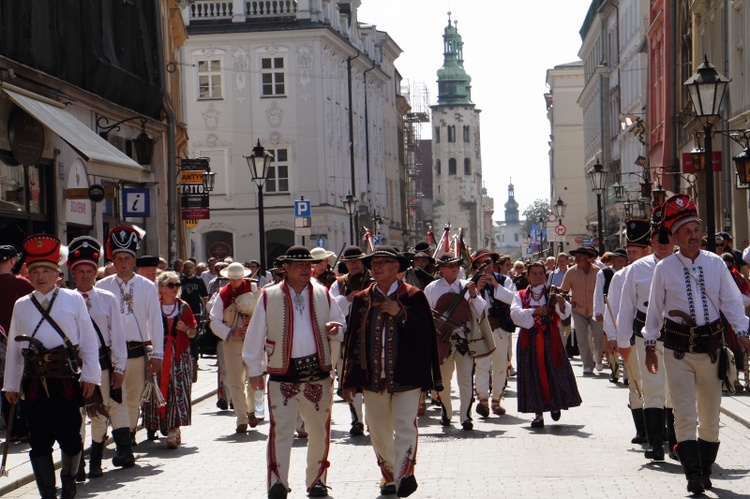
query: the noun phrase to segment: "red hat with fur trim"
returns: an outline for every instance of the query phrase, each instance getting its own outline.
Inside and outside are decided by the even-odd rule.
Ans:
[[[662,211],[662,222],[666,230],[674,234],[682,225],[691,222],[702,222],[698,215],[696,205],[690,197],[684,194],[676,194],[671,196],[665,201]]]
[[[25,256],[24,260],[29,271],[41,266],[59,270],[59,265],[61,250],[60,240],[56,237],[50,234],[36,234],[26,238],[23,243],[23,249]]]

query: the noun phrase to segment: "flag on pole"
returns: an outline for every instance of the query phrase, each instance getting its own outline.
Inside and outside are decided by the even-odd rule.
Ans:
[[[436,245],[436,243],[432,225],[428,225],[427,237],[427,241],[430,246]]]
[[[374,236],[368,228],[363,226],[363,228],[365,232],[363,237],[367,243],[367,245],[369,249],[369,253],[375,252],[374,251],[374,241],[375,237]]]
[[[443,254],[450,253],[451,248],[450,233],[451,228],[450,224],[446,224],[444,228],[443,233],[440,240],[436,246],[436,247],[432,257],[436,259],[443,255]]]
[[[471,267],[471,258],[468,246],[465,243],[463,237],[463,229],[459,227],[458,240],[458,250],[455,256],[464,260],[464,264],[467,269]]]

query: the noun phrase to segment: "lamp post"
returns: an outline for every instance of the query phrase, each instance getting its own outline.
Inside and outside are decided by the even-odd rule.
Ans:
[[[605,189],[608,172],[599,162],[598,158],[592,169],[588,173],[592,185],[592,189],[597,198],[597,213],[598,227],[597,226],[599,254],[604,254],[603,225],[603,218],[601,197]]]
[[[258,188],[258,208],[259,230],[260,260],[260,271],[261,273],[266,269],[266,257],[265,232],[264,219],[263,189],[268,173],[269,164],[274,160],[274,156],[262,147],[258,138],[257,144],[253,149],[252,156],[245,156],[252,175],[252,179]]]
[[[349,218],[350,230],[350,240],[352,245],[356,244],[355,243],[354,232],[354,228],[353,217],[356,210],[357,205],[357,201],[355,197],[349,192],[346,197],[344,201],[344,207]]]
[[[543,243],[544,243],[543,238],[542,227],[544,222],[544,218],[540,216],[537,221],[538,228],[537,233],[538,231],[539,244],[538,242],[539,253],[539,257],[541,260],[544,256],[544,254]]]
[[[714,185],[712,162],[712,130],[715,121],[719,118],[722,101],[730,80],[716,71],[716,67],[709,63],[707,58],[704,54],[704,61],[698,68],[696,73],[683,84],[687,89],[694,106],[696,115],[703,127],[704,136],[706,207],[706,220],[708,247],[708,251],[714,252],[715,248],[714,236],[715,232]]]
[[[557,217],[558,221],[558,225],[562,225],[562,221],[565,215],[566,208],[567,206],[559,196],[553,207],[554,212]],[[558,254],[563,252],[563,239],[559,243],[559,247]],[[562,236],[564,240],[564,236]]]

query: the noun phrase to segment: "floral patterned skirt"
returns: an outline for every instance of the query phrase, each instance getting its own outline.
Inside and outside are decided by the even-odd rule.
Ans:
[[[193,360],[189,349],[185,350],[181,355],[177,356],[172,348],[172,351],[164,353],[172,355],[172,359],[168,391],[166,395],[166,406],[162,412],[152,404],[146,402],[142,405],[144,424],[147,430],[155,431],[160,430],[165,434],[172,428],[191,425],[191,398],[193,367]],[[157,378],[157,388],[160,382]]]

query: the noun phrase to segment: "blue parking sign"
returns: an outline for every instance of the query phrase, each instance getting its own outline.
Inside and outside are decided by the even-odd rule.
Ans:
[[[311,216],[311,210],[310,201],[306,200],[295,200],[294,211],[294,217],[307,217]]]

